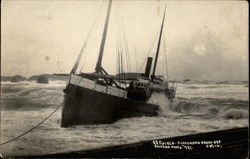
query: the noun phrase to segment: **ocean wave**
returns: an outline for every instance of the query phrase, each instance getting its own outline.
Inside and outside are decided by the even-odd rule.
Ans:
[[[1,81],[1,85],[14,85],[27,84],[31,82],[29,81],[25,81],[27,80],[18,82],[5,81]]]
[[[246,118],[246,120],[249,116],[248,111],[243,109],[230,109],[228,110],[224,112],[223,111],[222,117],[226,119],[241,119]]]
[[[37,92],[38,90],[40,93],[41,89],[42,88],[31,88],[33,89],[23,90],[21,91],[16,94],[16,96],[27,96],[32,94],[33,92],[33,94]]]
[[[40,108],[47,108],[52,106],[61,104],[63,100],[63,94],[64,96],[63,89],[65,87],[55,87],[53,86],[47,87],[40,85],[18,86],[20,87],[10,87],[2,88],[1,103],[2,104],[4,109],[9,110],[32,110]]]
[[[174,100],[173,104],[171,105],[171,109],[174,111],[182,113],[202,113],[207,112],[209,107],[212,106],[210,102],[208,100],[200,98],[194,98],[192,99],[178,99]]]
[[[217,86],[219,85],[215,86],[199,86],[201,87],[197,86],[191,86],[185,88],[189,89],[212,89],[219,88],[222,86]]]
[[[184,114],[183,113],[187,114],[188,113],[201,113],[208,112],[210,111],[208,110],[211,104],[208,100],[197,98],[193,99],[177,98],[172,101],[174,102],[170,102],[166,97],[164,94],[157,93],[153,93],[150,99],[149,100],[150,103],[156,104],[160,106],[159,115],[162,116],[179,115],[180,113]],[[210,110],[211,111],[216,111],[214,110]]]
[[[22,91],[22,88],[16,88],[8,86],[2,86],[1,89],[1,93],[3,94],[16,93]]]
[[[4,88],[0,91],[2,91],[2,95],[3,99],[6,98],[39,98],[48,96],[52,96],[58,94],[64,95],[63,94],[63,88],[65,87],[28,87],[24,88],[10,87],[6,87],[8,88]]]
[[[54,95],[53,97],[42,97],[39,99],[25,98],[21,98],[3,99],[1,102],[1,103],[3,109],[1,110],[8,110],[23,111],[36,110],[48,108],[61,105],[63,100],[63,97],[58,95]]]
[[[26,109],[35,108],[44,108],[60,104],[63,100],[63,90],[65,87],[65,83],[61,81],[54,81],[50,84],[39,84],[32,82],[27,83],[14,86],[9,86],[3,85],[2,90],[1,88],[2,93],[1,98],[3,104],[6,109],[16,109],[28,108]],[[244,100],[239,100],[227,98],[227,99],[206,98],[202,97],[185,98],[177,97],[171,103],[164,94],[157,93],[153,93],[151,97],[148,102],[151,103],[156,104],[160,106],[159,112],[160,116],[175,116],[181,114],[207,114],[214,115],[218,114],[223,111],[231,109],[248,109],[248,101]],[[230,117],[230,112],[228,116]]]
[[[202,87],[190,86],[186,88],[190,89],[200,89]]]
[[[160,106],[159,115],[162,116],[169,117],[174,116],[172,117],[176,118],[176,116],[183,118],[201,118],[205,119],[214,118],[218,118],[222,117],[228,119],[236,119],[245,118],[247,115],[248,102],[246,101],[230,99],[225,99],[203,98],[193,98],[189,99],[183,98],[177,98],[172,101],[174,102],[171,102],[166,98],[164,94],[155,93],[151,95],[153,96],[148,101],[152,103]]]

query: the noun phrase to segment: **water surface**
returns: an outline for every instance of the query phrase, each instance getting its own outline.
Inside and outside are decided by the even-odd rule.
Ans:
[[[243,83],[231,84],[192,84],[178,84],[177,96],[172,105],[162,94],[154,94],[149,101],[161,105],[160,115],[156,117],[151,117],[129,118],[120,120],[112,124],[104,124],[94,125],[76,126],[65,128],[60,128],[61,110],[60,108],[52,117],[39,127],[28,134],[15,141],[1,147],[1,152],[4,156],[23,155],[36,155],[87,149],[112,145],[116,145],[160,138],[169,137],[213,131],[248,126],[248,85]],[[63,102],[63,90],[65,87],[65,81],[52,81],[48,84],[40,84],[33,82],[25,81],[20,83],[1,82],[1,127],[1,142],[4,142],[15,137],[31,128],[46,117],[57,107]]]

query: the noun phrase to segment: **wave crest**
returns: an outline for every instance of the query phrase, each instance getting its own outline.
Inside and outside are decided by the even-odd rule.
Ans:
[[[248,114],[247,110],[241,109],[230,109],[226,111],[222,114],[222,116],[223,118],[228,119],[237,119],[248,118],[249,115]]]
[[[149,100],[150,103],[156,104],[160,106],[159,112],[158,112],[160,116],[168,116],[168,117],[172,115],[191,115],[191,114],[195,115],[201,114],[198,116],[203,117],[201,116],[208,117],[213,117],[228,119],[237,119],[248,118],[248,112],[244,107],[236,109],[235,107],[236,101],[233,100],[223,100],[217,101],[217,99],[215,103],[214,99],[208,98],[194,98],[190,99],[182,98],[175,98],[171,103],[164,94],[157,93],[153,93],[150,99]],[[241,102],[245,105],[245,102],[242,101]],[[226,103],[225,105],[225,101],[227,101]],[[241,101],[236,102],[238,103]]]
[[[160,106],[159,115],[169,115],[179,113],[205,113],[210,111],[213,112],[217,111],[216,108],[209,110],[208,109],[211,104],[207,100],[203,99],[193,99],[177,98],[172,101],[174,102],[170,102],[167,97],[163,94],[157,93],[153,93],[151,97],[148,102],[159,105]]]

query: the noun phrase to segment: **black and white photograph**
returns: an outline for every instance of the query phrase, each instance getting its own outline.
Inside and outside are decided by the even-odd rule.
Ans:
[[[1,0],[1,67],[0,146],[0,158],[172,158],[210,158],[245,159],[249,158],[248,137],[249,124],[249,3],[245,1],[218,0],[212,1],[204,0],[56,0]]]

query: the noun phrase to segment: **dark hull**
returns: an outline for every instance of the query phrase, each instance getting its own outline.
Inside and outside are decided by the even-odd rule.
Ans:
[[[131,117],[150,116],[154,116],[158,115],[157,110],[158,112],[159,106],[158,105],[150,104],[138,101],[132,100],[111,95],[104,93],[99,92],[89,89],[71,84],[68,84],[65,93],[63,110],[62,111],[62,117],[61,126],[64,127],[75,125],[94,124],[111,123],[123,118]]]

